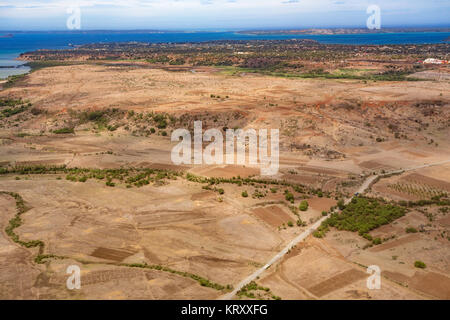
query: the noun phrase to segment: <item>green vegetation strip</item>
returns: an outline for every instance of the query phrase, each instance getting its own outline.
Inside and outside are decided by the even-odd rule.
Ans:
[[[63,128],[55,130],[52,132],[55,134],[74,134],[75,132],[74,133],[74,128]]]
[[[305,193],[311,195],[316,195],[320,197],[324,195],[321,190],[308,187],[304,185],[292,183],[284,180],[277,180],[265,179],[234,177],[229,179],[225,178],[210,178],[197,176],[190,173],[184,174],[178,171],[162,169],[138,168],[102,169],[72,168],[68,168],[65,166],[48,166],[39,165],[35,166],[0,167],[0,175],[12,174],[27,175],[52,174],[66,174],[66,180],[74,182],[85,182],[90,179],[103,180],[107,186],[114,187],[117,183],[121,183],[125,184],[127,188],[136,187],[141,187],[153,183],[157,184],[162,183],[166,180],[175,180],[186,177],[187,181],[210,185],[204,188],[214,190],[221,194],[225,193],[222,188],[214,188],[210,186],[222,184],[234,184],[239,186],[246,185],[280,186],[289,187],[294,191],[298,193]],[[289,199],[291,203],[295,200],[293,195]],[[265,194],[258,192],[258,198]],[[326,196],[330,197],[332,193],[326,192]],[[285,194],[291,194],[289,191],[285,190]],[[303,202],[303,208],[308,204]],[[106,153],[112,154],[111,151]]]
[[[231,178],[218,178],[210,177],[212,178],[197,176],[190,173],[186,173],[186,179],[191,182],[207,184],[211,185],[224,184],[234,184],[239,186],[246,185],[253,185],[257,184],[262,185],[272,185],[290,187],[297,193],[307,193],[320,196],[323,195],[322,191],[319,189],[310,188],[304,185],[299,184],[291,183],[285,180],[264,179],[250,178],[243,178],[239,176]],[[293,202],[293,194],[291,198],[285,200]],[[289,192],[285,190],[285,194],[288,194]],[[327,193],[327,196],[330,196],[330,193]],[[247,195],[248,198],[248,192]],[[245,197],[245,195],[242,196]]]
[[[33,248],[38,247],[39,249],[38,254],[34,260],[37,264],[43,264],[48,259],[69,259],[69,257],[59,256],[51,254],[43,254],[45,246],[44,242],[40,240],[22,241],[19,236],[13,231],[24,223],[23,222],[21,215],[31,209],[26,206],[24,200],[19,194],[12,192],[0,191],[0,194],[9,195],[15,199],[17,211],[15,216],[10,220],[8,225],[5,229],[5,231],[10,238],[16,243],[27,248]],[[230,285],[226,285],[226,286],[216,283],[197,275],[191,273],[174,270],[170,268],[159,265],[137,264],[115,264],[113,265],[129,267],[149,269],[167,272],[192,279],[198,282],[202,286],[212,288],[221,291],[225,290],[229,291],[234,288]]]
[[[43,241],[39,240],[35,240],[27,241],[20,240],[19,236],[13,231],[19,227],[23,224],[23,220],[21,219],[21,215],[26,212],[30,209],[25,204],[23,198],[19,194],[12,192],[0,191],[0,194],[8,195],[14,198],[16,202],[16,206],[17,210],[16,215],[10,220],[8,225],[5,229],[6,234],[16,243],[27,248],[33,248],[38,247],[39,249],[38,254],[35,258],[35,262],[39,264],[44,263],[44,259],[51,258],[63,259],[63,257],[52,255],[44,255],[43,253],[45,245]]]
[[[315,237],[322,238],[328,232],[330,227],[334,227],[340,230],[344,230],[358,233],[369,241],[373,241],[373,244],[380,244],[382,240],[378,238],[373,239],[369,232],[379,227],[390,223],[406,214],[407,208],[388,203],[382,199],[369,198],[360,196],[352,199],[352,200],[348,205],[344,207],[341,213],[333,213],[329,218],[325,220],[314,234]]]
[[[237,292],[237,296],[240,298],[244,296],[251,299],[256,299],[257,297],[254,292],[255,291],[262,291],[268,294],[272,299],[276,300],[280,300],[282,299],[278,296],[274,295],[268,287],[259,286],[256,282],[252,281],[246,285],[240,290]]]
[[[150,183],[160,183],[167,179],[175,180],[179,177],[183,177],[192,182],[207,184],[211,186],[223,183],[234,184],[239,186],[246,185],[272,185],[290,187],[295,191],[299,193],[303,193],[316,194],[323,197],[322,191],[318,189],[312,189],[302,185],[290,183],[286,181],[262,179],[234,177],[230,179],[220,178],[209,178],[197,176],[188,173],[185,175],[181,172],[169,170],[137,168],[103,169],[69,168],[65,166],[22,166],[18,167],[0,167],[0,175],[14,174],[23,175],[66,174],[66,180],[83,183],[90,179],[93,179],[106,181],[107,186],[114,187],[116,183],[124,183],[127,188],[132,186],[141,187]],[[113,265],[157,270],[168,272],[196,280],[200,285],[218,290],[229,290],[233,287],[229,285],[225,286],[212,282],[207,279],[191,273],[178,271],[159,265],[135,264],[115,264]],[[20,241],[18,236],[12,231],[23,223],[19,215],[26,211],[23,201],[17,193],[13,195],[17,200],[18,214],[15,218],[11,220],[8,234],[16,241]],[[40,250],[38,255],[35,260],[36,263],[43,263],[48,259],[68,259],[68,257],[64,257],[53,255],[43,255],[44,244],[41,240],[29,242],[18,242],[29,247],[39,246]],[[302,210],[307,210],[308,206],[307,201],[303,201],[300,206]],[[222,194],[225,192],[222,188],[217,188],[207,187]],[[296,225],[304,225],[299,218]],[[270,192],[277,192],[276,188]],[[83,263],[94,263],[92,262],[80,262]],[[272,298],[276,299],[278,297],[274,296]]]
[[[74,168],[68,168],[65,166],[21,166],[19,167],[12,167],[10,168],[0,167],[0,175],[11,174],[27,175],[50,174],[66,174],[66,180],[77,182],[85,182],[90,179],[104,180],[107,186],[113,187],[120,182],[126,184],[127,188],[133,186],[140,187],[147,185],[151,182],[157,183],[161,183],[166,179],[175,180],[183,174],[177,171],[157,169],[133,168],[109,169],[96,169]]]
[[[328,79],[333,79],[337,80],[341,79],[352,80],[377,81],[423,81],[422,79],[407,77],[413,72],[397,72],[387,71],[383,73],[377,74],[358,75],[347,72],[341,73],[331,73],[320,70],[312,70],[308,72],[302,73],[287,72],[281,71],[276,71],[265,68],[255,68],[233,67],[228,66],[223,68],[223,73],[230,75],[238,75],[242,73],[254,73],[277,77],[292,78],[315,79],[313,78]],[[221,67],[220,65],[215,67]]]
[[[93,64],[92,62],[86,61],[75,61],[49,60],[47,61],[31,61],[26,63],[25,66],[27,66],[31,68],[31,72],[34,72],[38,70],[50,67],[64,66],[83,65],[89,64]]]
[[[118,265],[123,266],[135,268],[139,268],[155,270],[167,272],[178,275],[183,277],[190,278],[198,282],[201,286],[206,287],[212,288],[221,291],[225,290],[229,291],[234,288],[230,285],[225,286],[217,283],[212,282],[209,280],[200,276],[187,272],[178,271],[170,268],[159,265],[155,265],[141,264],[135,263],[133,264],[120,264]]]

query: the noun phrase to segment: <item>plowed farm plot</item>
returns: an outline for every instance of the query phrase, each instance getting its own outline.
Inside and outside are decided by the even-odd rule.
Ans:
[[[273,227],[277,228],[284,224],[286,224],[290,221],[294,221],[294,218],[287,214],[284,210],[277,206],[268,206],[270,207],[258,208],[253,210],[253,214],[269,225]]]

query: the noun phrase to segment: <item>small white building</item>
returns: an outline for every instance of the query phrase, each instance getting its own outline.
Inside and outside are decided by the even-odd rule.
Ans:
[[[425,60],[424,59],[423,64],[447,64],[450,62],[446,60],[441,60],[433,58],[429,58]]]

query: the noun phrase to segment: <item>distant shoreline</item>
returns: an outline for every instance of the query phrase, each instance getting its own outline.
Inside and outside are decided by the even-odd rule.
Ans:
[[[26,53],[42,50],[68,50],[87,45],[106,45],[112,43],[143,43],[151,45],[162,44],[180,44],[217,43],[227,41],[252,41],[256,40],[263,41],[316,41],[322,45],[347,45],[356,46],[391,45],[415,45],[448,44],[449,33],[446,28],[422,29],[415,28],[401,33],[399,29],[386,29],[381,32],[376,32],[365,34],[357,34],[356,29],[352,29],[354,33],[346,35],[337,32],[348,32],[349,29],[332,29],[336,34],[281,34],[281,30],[261,31],[256,32],[271,32],[271,34],[251,34],[252,31],[244,31],[248,34],[236,32],[196,32],[190,33],[186,32],[178,33],[172,31],[167,33],[155,30],[125,31],[87,31],[83,30],[64,32],[21,32],[13,34],[15,38],[0,38],[1,49],[0,54],[1,59],[0,78],[4,78],[10,75],[28,72],[26,66],[11,68],[19,61],[29,61],[20,56]],[[314,29],[318,32],[328,32],[328,29]],[[297,32],[297,29],[283,32]],[[299,30],[304,33],[308,30]],[[11,33],[9,30],[2,33]]]
[[[0,30],[0,38],[7,37],[11,37],[13,33],[20,34],[53,33],[51,34],[77,34],[81,33],[90,34],[101,34],[105,33],[114,34],[162,34],[185,33],[230,33],[254,35],[274,35],[278,34],[307,35],[327,35],[350,34],[372,34],[395,33],[437,32],[450,32],[450,27],[403,27],[384,28],[377,30],[370,30],[366,28],[358,28],[297,28],[275,29],[226,30],[154,30],[150,29],[122,30],[64,30]]]
[[[376,34],[399,33],[410,33],[433,32],[450,32],[450,28],[384,28],[377,30],[372,30],[365,28],[311,28],[309,29],[291,29],[269,30],[262,30],[240,31],[236,32],[237,34],[256,35],[281,35],[279,34],[288,35],[340,35],[363,34]]]

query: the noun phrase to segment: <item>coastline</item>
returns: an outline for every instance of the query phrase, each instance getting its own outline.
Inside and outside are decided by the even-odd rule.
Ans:
[[[27,65],[28,61],[24,60],[20,60],[17,58],[13,60],[15,61],[19,61],[23,62],[23,63],[15,65],[16,66],[8,66],[0,65],[0,81],[5,80],[7,80],[10,76],[14,76],[26,74],[30,73],[33,69]]]
[[[28,61],[20,58],[23,53],[39,50],[54,50],[71,48],[70,44],[82,45],[90,43],[115,42],[179,43],[193,43],[214,41],[253,40],[285,40],[296,39],[315,40],[322,44],[351,45],[410,45],[448,43],[450,36],[449,28],[444,28],[439,31],[435,29],[429,31],[414,29],[400,31],[399,29],[386,29],[372,33],[362,29],[335,29],[252,31],[218,32],[190,32],[132,31],[90,31],[68,32],[17,32],[14,37],[0,38],[0,43],[4,49],[0,50],[0,79],[5,79],[9,76],[29,73],[33,69],[26,65]],[[45,40],[37,42],[36,37],[42,39],[43,35]]]
[[[278,34],[293,35],[335,35],[378,34],[389,34],[396,33],[400,34],[417,33],[446,33],[450,32],[450,28],[384,28],[377,30],[372,30],[365,28],[310,28],[308,29],[291,29],[269,30],[256,30],[236,31],[237,34],[256,35],[274,35]]]

